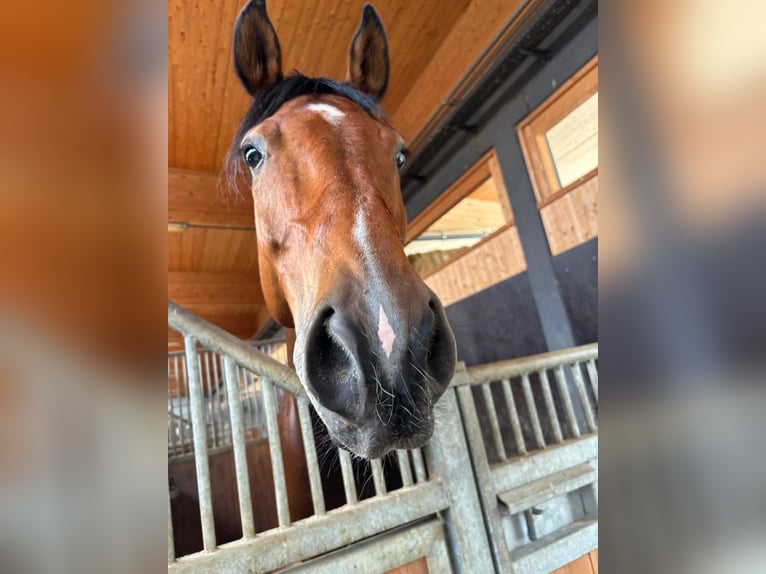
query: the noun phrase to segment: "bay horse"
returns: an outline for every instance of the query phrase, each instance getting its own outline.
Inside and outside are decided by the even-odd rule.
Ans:
[[[403,141],[379,107],[390,79],[387,38],[379,16],[369,3],[364,6],[361,22],[351,41],[346,81],[304,76],[300,73],[282,74],[280,44],[263,0],[250,0],[238,15],[234,31],[234,61],[236,73],[253,100],[238,129],[225,165],[230,177],[249,172],[253,197],[259,266],[265,300],[270,313],[284,327],[295,330],[293,362],[301,382],[334,443],[365,459],[380,457],[390,450],[422,447],[433,433],[433,407],[453,377],[456,361],[456,343],[441,302],[411,267],[403,250],[407,216],[401,195],[399,173],[406,157]]]

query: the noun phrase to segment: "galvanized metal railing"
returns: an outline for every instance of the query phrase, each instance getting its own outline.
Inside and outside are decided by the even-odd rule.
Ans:
[[[501,572],[546,573],[574,559],[597,546],[597,463],[598,343],[580,347],[469,368],[456,376],[452,384],[456,388],[464,427],[471,453],[496,569]]]
[[[433,441],[423,450],[398,451],[392,460],[397,464],[402,486],[392,491],[379,459],[368,463],[375,495],[360,501],[351,455],[345,450],[338,451],[346,504],[332,511],[326,511],[309,403],[293,370],[169,301],[168,306],[168,325],[184,335],[186,373],[189,395],[188,412],[192,436],[201,522],[203,552],[181,557],[175,556],[170,505],[168,525],[168,571],[264,572],[276,570],[297,562],[310,560],[297,569],[308,571],[332,570],[336,565],[357,563],[360,541],[374,550],[364,556],[378,555],[386,547],[386,560],[375,565],[371,572],[403,565],[420,556],[427,557],[429,566],[443,572],[445,563],[462,572],[488,571],[493,567],[486,551],[488,547],[476,487],[469,472],[470,462],[464,435],[455,421],[460,420],[453,389],[441,399],[442,419],[437,418]],[[226,392],[243,538],[219,547],[216,542],[210,484],[206,408],[199,344],[221,357]],[[245,443],[246,438],[241,379],[237,375],[238,368],[258,376],[271,461],[278,527],[265,532],[255,533]],[[279,433],[276,391],[281,390],[296,396],[314,513],[312,517],[291,523],[282,448]],[[415,549],[396,528],[420,521],[417,533],[424,542]],[[326,557],[313,558],[350,545],[354,546]]]
[[[198,366],[203,391],[206,432],[209,448],[215,449],[233,446],[228,403],[231,394],[227,392],[224,380],[224,360],[221,355],[209,350],[202,349],[197,352]],[[191,417],[191,398],[189,392],[187,361],[185,351],[168,353],[168,458],[187,456],[193,453],[193,441]],[[242,402],[243,414],[243,430],[248,440],[267,437],[262,395],[259,377],[253,373],[237,366],[233,378],[239,385],[239,398]],[[285,343],[272,343],[254,346],[257,350],[272,357],[280,353]]]

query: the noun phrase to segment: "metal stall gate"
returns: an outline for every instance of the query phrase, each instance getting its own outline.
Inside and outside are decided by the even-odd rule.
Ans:
[[[293,370],[169,301],[168,325],[185,336],[185,355],[170,358],[169,373],[188,386],[188,403],[169,391],[169,455],[193,451],[203,550],[186,556],[175,556],[170,496],[168,502],[168,572],[383,572],[424,558],[430,572],[548,572],[548,566],[567,563],[595,546],[595,502],[583,486],[595,482],[594,472],[586,472],[596,455],[595,434],[581,437],[568,385],[572,383],[587,411],[588,430],[595,432],[594,417],[582,376],[565,373],[561,364],[588,360],[588,378],[596,393],[595,346],[557,355],[553,353],[534,363],[514,361],[460,370],[438,405],[434,436],[425,448],[397,452],[386,463],[395,465],[398,474],[395,486],[388,482],[380,459],[368,462],[375,494],[363,500],[357,491],[351,454],[338,450],[345,500],[339,508],[327,510],[308,401]],[[312,516],[291,523],[282,449],[279,436],[277,394],[284,391],[296,396],[313,508]],[[208,453],[228,444],[233,451],[242,537],[236,541],[217,545]],[[268,442],[278,526],[256,533],[245,440],[256,436]],[[558,384],[557,392],[544,392],[545,406],[556,415],[540,421],[537,412],[528,372],[545,372],[552,368]],[[509,406],[505,413],[495,410],[489,381],[508,379],[501,384],[508,405],[513,405],[517,385],[528,399],[526,413],[535,412],[533,420]],[[507,418],[515,438],[513,453],[494,461],[486,447],[479,420],[489,420],[496,447],[502,447]],[[532,433],[538,447],[556,444],[530,454],[525,445],[525,433]],[[209,372],[220,367],[224,385],[211,388]],[[474,402],[473,387],[484,393],[485,411]],[[561,401],[567,424],[564,431],[556,408]],[[510,379],[522,375],[520,386]],[[199,352],[198,343],[209,351]]]

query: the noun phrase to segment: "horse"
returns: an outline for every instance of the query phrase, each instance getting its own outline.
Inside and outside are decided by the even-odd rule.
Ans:
[[[280,43],[263,0],[249,0],[234,22],[234,71],[253,100],[235,135],[223,170],[235,181],[242,175],[250,179],[261,281],[267,307],[276,321],[295,332],[292,360],[302,385],[334,444],[368,460],[393,450],[423,447],[434,431],[434,405],[446,390],[456,367],[456,343],[442,304],[416,273],[404,253],[406,218],[399,175],[407,154],[403,140],[385,116],[380,104],[389,83],[388,43],[381,19],[369,3],[363,7],[361,23],[351,39],[347,77],[342,81],[282,72]]]

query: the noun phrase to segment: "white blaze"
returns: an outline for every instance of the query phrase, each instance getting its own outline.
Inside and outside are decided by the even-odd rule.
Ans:
[[[384,351],[389,359],[392,351],[394,341],[396,336],[394,331],[381,304],[379,311],[379,315],[378,336]]]
[[[318,113],[324,117],[329,122],[336,126],[340,119],[344,117],[344,112],[331,105],[323,103],[312,103],[307,106],[307,109]]]

